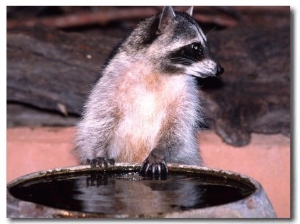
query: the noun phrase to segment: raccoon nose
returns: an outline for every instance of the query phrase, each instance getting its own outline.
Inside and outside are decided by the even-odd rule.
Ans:
[[[219,76],[223,74],[224,70],[224,68],[218,65],[217,68],[216,76]]]

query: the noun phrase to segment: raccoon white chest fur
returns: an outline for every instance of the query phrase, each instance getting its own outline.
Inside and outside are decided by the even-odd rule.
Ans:
[[[197,116],[196,111],[198,105],[197,94],[193,95],[190,90],[194,83],[191,77],[185,76],[173,76],[158,74],[154,72],[143,69],[150,66],[141,63],[133,67],[119,78],[118,82],[121,86],[116,86],[117,96],[116,104],[117,109],[120,113],[119,122],[114,132],[116,136],[112,139],[108,156],[120,161],[137,162],[142,162],[156,145],[159,141],[161,136],[165,131],[180,115],[179,113],[186,113],[188,111],[193,118]]]

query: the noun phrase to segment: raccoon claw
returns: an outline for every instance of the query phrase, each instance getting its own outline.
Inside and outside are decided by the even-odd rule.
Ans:
[[[107,168],[109,164],[110,165],[114,165],[115,163],[114,159],[109,159],[102,157],[97,157],[97,158],[90,160],[91,159],[87,159],[87,164],[88,164],[92,167],[90,168],[102,167]]]
[[[166,163],[163,159],[161,162],[157,163],[153,163],[149,162],[149,159],[146,159],[143,163],[140,170],[140,175],[145,176],[150,176],[148,175],[157,176],[163,176],[167,175],[168,171],[168,168]]]

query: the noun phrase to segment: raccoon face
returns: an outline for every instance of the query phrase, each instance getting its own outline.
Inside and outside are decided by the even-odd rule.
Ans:
[[[159,48],[160,53],[159,56],[160,66],[165,72],[173,74],[184,74],[204,78],[210,76],[219,76],[225,71],[214,58],[208,47],[206,38],[203,32],[195,20],[191,16],[186,13],[181,13],[177,12],[175,13],[171,7],[165,7],[162,13],[158,29],[161,36],[157,39],[158,45],[162,46]]]

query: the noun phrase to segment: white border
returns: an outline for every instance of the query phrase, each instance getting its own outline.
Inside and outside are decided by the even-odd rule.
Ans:
[[[184,3],[177,1],[161,1],[153,0],[149,2],[118,1],[114,0],[106,1],[94,1],[88,0],[79,2],[61,1],[54,0],[43,2],[31,1],[26,1],[26,4],[22,1],[1,1],[5,4],[0,6],[1,24],[1,37],[3,38],[1,44],[2,61],[1,65],[2,71],[1,75],[2,79],[0,83],[1,99],[1,128],[1,145],[2,153],[1,170],[4,174],[0,175],[5,179],[0,182],[5,186],[1,186],[1,204],[2,202],[1,216],[7,223],[22,222],[33,222],[33,220],[11,220],[6,218],[6,6],[8,5],[159,5],[199,5],[203,6],[208,5],[212,6],[221,5],[241,5],[248,6],[252,5],[269,6],[273,5],[282,6],[291,6],[291,9],[294,21],[292,22],[291,33],[294,37],[290,39],[294,41],[293,45],[291,42],[291,60],[294,73],[294,78],[290,80],[296,82],[291,84],[291,104],[294,111],[292,112],[293,116],[291,122],[295,123],[291,126],[295,129],[291,131],[292,149],[292,160],[293,164],[292,171],[292,195],[291,200],[294,201],[292,205],[292,213],[295,217],[291,220],[277,220],[281,223],[298,223],[298,204],[299,200],[297,192],[298,184],[299,166],[297,165],[298,157],[298,141],[296,137],[297,135],[299,124],[299,119],[297,119],[298,111],[298,98],[300,97],[298,87],[299,86],[298,69],[297,63],[299,48],[297,44],[299,28],[299,19],[297,13],[299,9],[298,2],[289,0],[281,1],[283,0],[263,1],[259,0],[245,1],[217,1],[213,0],[205,1],[195,1],[185,0]],[[234,220],[223,221],[197,220],[197,222],[222,223],[224,222],[229,223],[234,222]],[[63,220],[65,221],[59,220],[44,220],[48,223],[70,222],[72,220]],[[123,220],[117,221],[105,220],[101,220],[101,222],[120,223],[124,221],[128,222],[132,222],[132,220]],[[262,222],[272,223],[276,222],[276,220],[265,220]],[[152,220],[151,223],[160,223],[162,220]],[[164,222],[170,223],[174,223],[174,220],[164,220]],[[262,221],[248,220],[247,223],[260,222]],[[78,220],[77,222],[84,223],[89,223],[89,221]],[[185,220],[180,220],[180,222],[189,222]],[[144,220],[134,220],[140,222]],[[240,223],[242,220],[236,220]],[[98,222],[100,220],[93,220]],[[42,220],[38,220],[40,223]],[[280,165],[280,160],[278,164]]]

